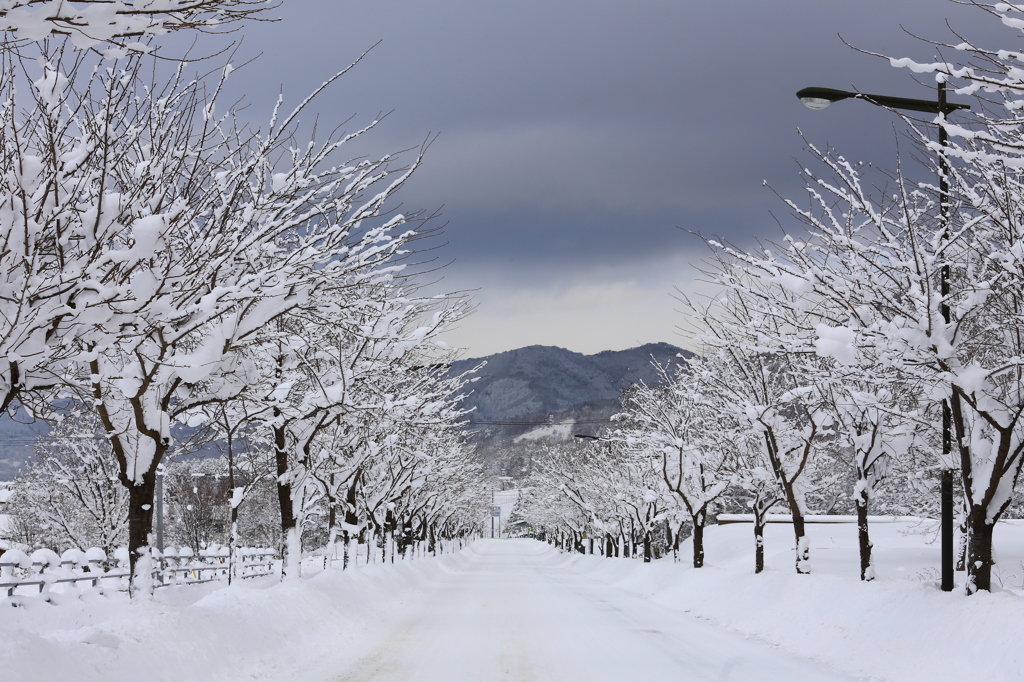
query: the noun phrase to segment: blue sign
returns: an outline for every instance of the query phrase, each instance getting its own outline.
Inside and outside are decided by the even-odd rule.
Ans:
[[[492,506],[491,511],[492,518],[493,517],[500,517],[501,511],[501,510],[500,506]]]

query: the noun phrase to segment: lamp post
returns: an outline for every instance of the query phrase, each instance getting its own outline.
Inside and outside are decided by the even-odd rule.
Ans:
[[[164,476],[165,468],[163,462],[157,466],[156,475],[156,545],[158,550],[162,553],[164,548],[164,521],[163,498]]]
[[[796,94],[803,104],[813,110],[823,109],[834,102],[849,99],[860,99],[885,108],[906,110],[926,113],[939,114],[943,117],[959,109],[970,109],[970,105],[947,102],[945,80],[938,82],[936,100],[924,100],[845,91],[828,88],[811,87],[800,90]],[[953,515],[953,486],[951,413],[948,399],[944,399],[942,405],[942,436],[943,452],[940,485],[941,515],[941,590],[952,591],[954,583]],[[938,138],[940,148],[939,161],[939,189],[940,219],[943,230],[943,239],[948,241],[948,179],[949,167],[945,152],[947,144],[947,132],[940,123]],[[950,324],[951,317],[948,301],[950,290],[950,272],[948,264],[943,264],[940,275],[941,311],[945,324]]]

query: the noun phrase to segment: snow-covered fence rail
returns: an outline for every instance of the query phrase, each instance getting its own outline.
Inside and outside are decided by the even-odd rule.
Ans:
[[[9,550],[0,557],[0,590],[6,590],[8,598],[30,589],[41,594],[48,593],[53,586],[86,583],[95,588],[127,589],[129,559],[126,548],[115,549],[113,561],[98,547],[85,551],[71,548],[59,556],[49,549],[36,550],[31,556],[18,550]],[[240,548],[235,551],[233,560],[226,548],[216,547],[196,553],[189,547],[179,549],[169,548],[162,553],[153,550],[153,582],[156,587],[195,584],[227,579],[233,569],[235,578],[250,578],[274,574],[277,554],[274,550],[258,548]]]
[[[157,587],[173,584],[192,584],[227,579],[233,564],[235,577],[242,578],[265,576],[273,573],[277,554],[274,550],[253,548],[237,548],[232,561],[227,547],[218,547],[207,550],[201,550],[197,556],[189,546],[178,549],[168,548],[161,554],[154,549],[154,557],[162,568],[154,571],[154,578],[158,580]]]
[[[858,518],[854,515],[805,515],[803,519],[805,524],[857,524]],[[926,518],[913,516],[883,516],[867,515],[867,519],[870,524],[889,523],[902,523],[913,522],[924,523],[932,521]],[[737,523],[754,523],[754,514],[717,514],[717,525],[723,525]],[[764,519],[764,523],[792,523],[792,514],[767,514]]]

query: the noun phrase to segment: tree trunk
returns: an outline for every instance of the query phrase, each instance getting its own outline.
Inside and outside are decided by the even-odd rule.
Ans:
[[[976,506],[971,509],[969,518],[970,526],[968,541],[967,572],[967,591],[970,595],[980,590],[991,591],[991,571],[994,563],[993,556],[992,540],[994,525],[987,523],[985,508]]]
[[[796,570],[798,574],[810,574],[811,568],[809,553],[809,541],[806,535],[804,518],[795,506],[792,509],[793,526],[796,543]]]
[[[666,539],[666,553],[671,552],[673,549],[673,533],[670,521],[667,518],[664,523],[664,527]],[[673,561],[678,562],[678,556],[673,552]]]
[[[282,579],[290,577],[292,573],[297,573],[299,556],[293,556],[296,551],[301,551],[297,545],[295,536],[296,526],[292,496],[292,486],[288,476],[289,472],[286,433],[283,426],[274,426],[273,431],[275,448],[278,500],[281,518],[282,540]],[[274,417],[280,417],[280,411],[275,408]]]
[[[328,508],[328,541],[325,550],[325,570],[332,568],[335,557],[337,537],[337,512],[335,500],[331,492],[328,492],[327,498]],[[333,485],[333,473],[331,477]]]
[[[146,566],[138,566],[140,558],[149,557],[149,541],[152,530],[155,496],[155,464],[152,469],[144,474],[142,483],[129,486],[129,505],[128,514],[129,518],[128,539],[130,572],[129,585],[130,596],[136,596],[136,593],[149,594],[152,590],[152,575],[143,575],[141,571],[147,570]],[[136,585],[136,578],[141,579],[141,584]],[[159,461],[156,456],[153,461]],[[142,570],[137,573],[137,568]]]
[[[795,540],[796,557],[795,562],[797,574],[809,574],[811,570],[809,554],[809,543],[806,537],[803,513],[797,492],[794,487],[794,481],[787,478],[786,474],[776,447],[773,434],[769,431],[765,431],[764,436],[766,441],[769,457],[774,472],[781,487],[792,517]]]
[[[692,516],[693,526],[692,544],[693,542],[693,568],[702,568],[704,564],[705,552],[704,554],[703,538],[704,524],[706,520],[706,515],[703,510]]]
[[[649,529],[645,531],[643,539],[644,552],[643,563],[650,563],[652,560],[652,547],[650,530]]]
[[[397,520],[393,511],[389,508],[385,516],[384,541],[382,551],[382,563],[394,563],[394,555],[395,533],[397,526]]]
[[[357,556],[357,552],[351,552],[350,544],[352,540],[350,536],[352,529],[359,527],[359,519],[356,512],[357,508],[357,488],[361,475],[361,471],[357,470],[351,481],[346,493],[345,500],[344,532],[345,544],[343,566],[343,571],[348,569],[350,558],[350,551],[352,555],[352,561],[355,562]],[[358,540],[356,537],[356,544],[358,547]]]
[[[349,565],[350,551],[350,532],[345,528],[342,532],[343,550],[343,556],[342,571],[347,570]]]
[[[764,524],[762,519],[755,517],[754,527],[755,543],[755,575],[764,571]]]
[[[868,512],[869,494],[868,496],[867,481],[857,481],[861,487],[855,500],[856,505],[860,559],[860,576],[862,581],[874,581],[875,575],[872,563],[872,544],[869,537]]]

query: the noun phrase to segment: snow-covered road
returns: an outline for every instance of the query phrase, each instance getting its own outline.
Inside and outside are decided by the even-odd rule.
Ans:
[[[811,661],[801,659],[632,594],[594,582],[572,569],[572,562],[542,543],[531,540],[486,540],[475,543],[429,597],[354,664],[331,682],[439,681],[454,682],[583,681],[590,682],[670,679],[684,681],[821,681],[850,679]]]

